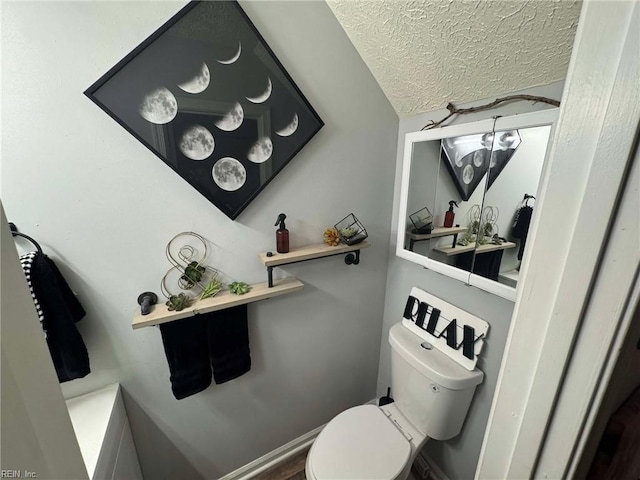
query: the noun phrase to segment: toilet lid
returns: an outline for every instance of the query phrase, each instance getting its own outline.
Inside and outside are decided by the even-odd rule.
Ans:
[[[388,480],[397,477],[405,467],[410,457],[411,450],[409,442],[385,415],[383,411],[374,405],[366,405],[352,408],[340,414],[327,424],[314,443],[310,456],[310,466],[314,475],[319,479],[345,480],[349,479]]]

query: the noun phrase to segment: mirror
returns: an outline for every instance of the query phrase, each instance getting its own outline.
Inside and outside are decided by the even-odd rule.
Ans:
[[[557,108],[543,111],[412,133],[406,135],[398,232],[397,255],[433,270],[514,301],[520,263],[525,250],[528,231],[540,181],[542,177],[547,146],[553,124],[557,116]]]

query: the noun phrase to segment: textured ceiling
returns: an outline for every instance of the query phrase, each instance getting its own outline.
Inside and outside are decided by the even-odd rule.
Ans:
[[[331,9],[399,115],[404,117],[444,107],[449,101],[457,103],[485,98],[563,79],[566,75],[581,5],[580,1],[518,0],[503,1],[495,0],[327,0]]]

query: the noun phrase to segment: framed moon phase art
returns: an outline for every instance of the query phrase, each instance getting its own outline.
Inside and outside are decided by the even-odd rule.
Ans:
[[[236,1],[193,1],[187,5],[84,92],[94,102],[230,218],[235,219],[260,192],[323,126],[323,122]]]
[[[498,132],[491,132],[480,134],[446,138],[442,140],[441,157],[448,170],[463,201],[467,202],[485,175],[489,171],[486,188],[489,189],[515,152],[522,141],[517,130]]]

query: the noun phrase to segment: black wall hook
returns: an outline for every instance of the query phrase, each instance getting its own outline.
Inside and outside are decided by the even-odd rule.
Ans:
[[[37,241],[36,241],[31,237],[25,234],[18,232],[17,226],[13,223],[9,221],[9,226],[13,237],[19,236],[26,239],[27,240],[33,244],[39,254],[43,253],[42,249],[38,243]]]

